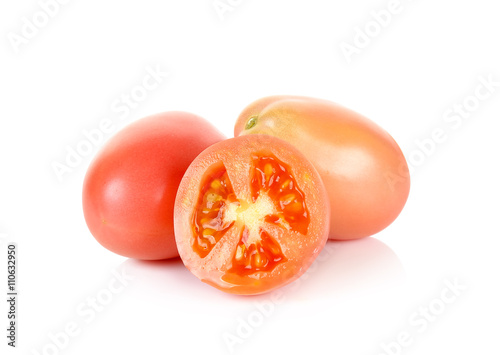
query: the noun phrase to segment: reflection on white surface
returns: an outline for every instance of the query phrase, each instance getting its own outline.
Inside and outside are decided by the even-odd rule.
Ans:
[[[308,271],[297,281],[298,285],[293,284],[286,286],[286,296],[292,299],[297,299],[326,297],[330,299],[338,299],[360,295],[390,288],[403,282],[405,273],[402,265],[396,254],[384,243],[374,238],[365,238],[360,240],[346,241],[329,241],[320,255]]]
[[[365,238],[360,240],[348,241],[329,241],[320,255],[304,275],[296,281],[282,288],[285,299],[294,300],[324,298],[336,299],[354,296],[389,288],[399,284],[404,280],[404,269],[396,254],[384,243],[374,238]],[[197,300],[202,294],[204,302],[212,300],[218,302],[225,300],[239,301],[244,302],[249,299],[269,298],[269,294],[250,297],[234,296],[220,291],[203,283],[190,273],[179,258],[161,261],[141,261],[129,259],[124,262],[124,268],[135,277],[134,285],[144,291],[162,293],[166,292],[171,296],[180,297],[186,301],[191,298]]]

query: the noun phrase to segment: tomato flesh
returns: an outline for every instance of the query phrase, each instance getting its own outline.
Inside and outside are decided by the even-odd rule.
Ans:
[[[284,256],[280,247],[276,240],[263,230],[260,230],[260,240],[253,243],[247,248],[245,241],[248,240],[249,232],[249,228],[244,228],[241,239],[237,247],[236,252],[233,258],[233,266],[228,272],[240,274],[241,275],[249,275],[259,271],[272,271],[279,263],[288,261],[285,256]]]
[[[223,236],[237,221],[240,229],[240,239],[233,257],[233,266],[229,272],[245,275],[249,275],[258,271],[271,271],[278,264],[287,260],[276,240],[261,227],[264,221],[275,224],[288,230],[306,234],[310,220],[303,192],[298,187],[296,182],[287,165],[274,156],[256,155],[252,157],[253,165],[250,174],[251,201],[239,201],[236,197],[224,165],[219,163],[209,169],[203,181],[197,206],[193,215],[193,232],[196,237],[193,244],[193,250],[202,258],[206,257]],[[248,222],[250,226],[244,223]]]
[[[305,235],[310,221],[303,193],[298,187],[294,177],[289,171],[289,167],[275,157],[260,157],[256,156],[253,158],[254,164],[254,168],[253,177],[251,181],[252,195],[254,202],[261,193],[267,193],[270,198],[274,201],[278,201],[277,209],[279,213],[267,217],[267,221],[276,223],[281,225],[288,229],[295,230]]]
[[[234,223],[227,223],[224,219],[224,212],[227,208],[227,204],[236,200],[235,195],[227,174],[225,167],[221,164],[217,164],[209,170],[211,171],[205,178],[198,202],[196,211],[193,216],[193,233],[197,237],[193,245],[193,250],[202,258],[206,257],[225,233]]]

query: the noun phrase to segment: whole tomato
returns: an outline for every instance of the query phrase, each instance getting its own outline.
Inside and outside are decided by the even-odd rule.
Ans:
[[[320,174],[328,193],[331,207],[330,230],[330,239],[344,240],[361,238],[377,233],[389,225],[399,215],[409,195],[410,181],[407,163],[397,143],[387,132],[372,121],[357,113],[339,105],[325,100],[294,96],[273,96],[260,99],[247,106],[240,115],[235,125],[234,132],[235,136],[251,134],[265,134],[275,136],[289,142],[301,151],[313,164]]]
[[[183,175],[189,165],[199,153],[209,146],[224,139],[224,136],[205,120],[193,114],[182,112],[166,112],[141,119],[129,125],[112,137],[98,153],[89,167],[84,180],[82,197],[84,216],[89,229],[98,242],[111,251],[124,256],[147,260],[154,260],[170,258],[178,256],[174,234],[173,215],[176,192]]]

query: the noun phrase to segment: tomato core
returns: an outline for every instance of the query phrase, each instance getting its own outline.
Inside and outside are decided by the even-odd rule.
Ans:
[[[201,258],[205,258],[230,228],[238,228],[240,239],[232,259],[232,267],[227,271],[241,275],[249,275],[259,271],[272,271],[278,264],[287,261],[279,243],[266,231],[266,224],[272,224],[290,231],[306,235],[310,221],[310,216],[305,201],[304,193],[298,186],[290,168],[272,154],[267,153],[255,154],[252,158],[252,166],[249,172],[250,196],[244,198],[236,196],[232,186],[226,168],[223,163],[217,163],[208,169],[201,181],[199,198],[193,214],[192,221],[194,240],[192,248]]]

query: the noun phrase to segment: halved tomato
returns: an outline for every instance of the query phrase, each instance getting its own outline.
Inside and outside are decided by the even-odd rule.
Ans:
[[[188,269],[201,280],[223,291],[239,294],[260,294],[291,282],[305,272],[322,249],[328,238],[330,209],[327,195],[319,174],[305,156],[288,143],[270,136],[246,136],[231,139],[217,143],[203,151],[192,163],[185,173],[177,193],[174,212],[174,224],[176,241],[180,256]]]

